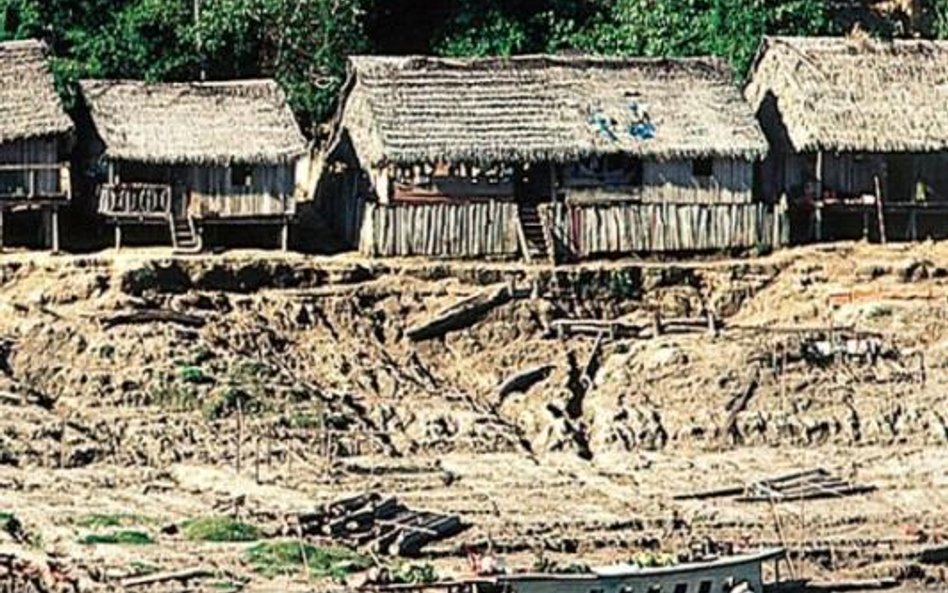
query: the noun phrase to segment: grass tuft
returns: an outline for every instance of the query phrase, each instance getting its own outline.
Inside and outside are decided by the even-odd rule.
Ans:
[[[81,516],[75,522],[77,526],[88,529],[97,529],[117,527],[128,527],[148,523],[153,521],[138,515],[126,513],[102,514],[96,513]]]
[[[202,517],[185,522],[183,526],[183,533],[186,538],[193,541],[218,542],[244,542],[255,541],[261,538],[261,531],[255,526],[225,517]]]
[[[255,572],[271,578],[276,576],[297,573],[307,567],[312,576],[340,579],[350,574],[366,569],[372,565],[370,558],[348,549],[337,547],[317,547],[300,540],[282,540],[257,544],[247,551],[247,560],[252,566]]]
[[[155,543],[150,535],[144,532],[131,530],[122,530],[109,533],[101,534],[88,534],[79,539],[79,543],[89,545],[107,544],[128,545],[146,545]]]

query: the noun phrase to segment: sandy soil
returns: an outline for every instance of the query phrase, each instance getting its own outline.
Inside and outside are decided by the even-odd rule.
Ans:
[[[624,560],[642,550],[676,552],[707,539],[740,547],[787,545],[795,577],[825,580],[893,576],[915,585],[948,582],[944,565],[920,563],[921,552],[945,543],[948,494],[948,423],[944,403],[948,364],[948,244],[885,246],[844,244],[788,250],[763,259],[678,262],[614,261],[553,270],[504,262],[494,264],[328,258],[246,252],[178,259],[158,249],[70,257],[15,253],[0,258],[0,400],[0,511],[14,513],[32,538],[20,547],[60,558],[81,577],[82,589],[108,588],[142,571],[207,566],[247,579],[244,589],[333,589],[332,581],[290,575],[275,582],[254,572],[247,560],[247,545],[190,542],[167,527],[201,516],[234,514],[274,537],[290,532],[294,514],[343,495],[372,490],[398,495],[413,506],[459,514],[472,528],[428,549],[440,574],[463,574],[469,545],[505,553],[509,565],[528,567],[540,556],[597,563]],[[674,495],[755,481],[816,466],[877,490],[857,496],[773,505],[722,498],[677,501]],[[595,337],[552,338],[547,327],[555,319],[597,318],[648,324],[657,310],[664,318],[698,317],[710,310],[723,320],[723,329],[603,341],[596,357]],[[470,328],[417,344],[404,337],[407,328],[497,282],[513,283],[531,296],[500,306]],[[156,543],[138,546],[81,544],[90,514],[126,516],[126,526],[148,532]],[[869,331],[883,355],[871,361],[843,355],[818,365],[799,357],[806,345],[836,336],[856,343]],[[513,373],[540,364],[553,365],[548,377],[524,391],[499,397],[496,386]],[[116,314],[143,309],[173,311],[197,317],[201,323],[113,323]],[[731,415],[727,409],[755,381],[746,409]],[[593,370],[588,389],[580,385],[586,368]]]

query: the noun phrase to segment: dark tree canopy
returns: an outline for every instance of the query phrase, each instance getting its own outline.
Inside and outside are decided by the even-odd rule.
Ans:
[[[948,37],[948,0],[915,1],[910,12],[877,12],[870,1],[834,2],[832,12],[822,0],[426,0],[129,0],[0,0],[0,39],[44,38],[55,51],[54,70],[63,95],[72,104],[76,79],[84,77],[112,77],[169,80],[213,79],[272,76],[281,81],[304,127],[312,133],[315,125],[329,116],[345,74],[345,56],[354,53],[433,53],[456,56],[506,55],[536,52],[582,51],[618,55],[680,56],[712,54],[729,59],[739,74],[744,74],[763,34],[834,34],[848,31],[857,22],[874,35]]]

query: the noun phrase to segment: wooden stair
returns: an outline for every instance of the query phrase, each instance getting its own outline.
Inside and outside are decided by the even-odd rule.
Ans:
[[[200,237],[196,230],[193,220],[189,217],[180,218],[176,217],[170,221],[173,247],[174,252],[179,253],[199,253],[202,249],[202,242]]]
[[[540,260],[545,260],[549,258],[549,248],[540,218],[538,212],[536,202],[518,202],[518,213],[523,237],[525,241],[526,255],[529,261]]]

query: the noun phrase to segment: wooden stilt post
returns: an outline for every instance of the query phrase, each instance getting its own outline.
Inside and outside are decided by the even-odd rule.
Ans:
[[[115,244],[115,250],[118,251],[121,249],[122,237],[122,232],[120,223],[116,221],[114,230]]]
[[[823,237],[822,226],[823,179],[823,151],[817,150],[815,171],[816,187],[814,205],[815,205],[814,216],[814,233],[816,241],[821,241]]]
[[[883,245],[887,242],[886,237],[886,232],[883,207],[883,201],[879,177],[875,177],[876,203],[880,241]]]
[[[288,251],[289,235],[289,219],[285,218],[284,219],[281,230],[281,250],[284,252]]]
[[[53,206],[50,212],[50,217],[51,235],[52,239],[51,244],[51,249],[53,254],[59,253],[60,247],[59,221],[58,210],[58,206]]]
[[[820,200],[815,203],[814,216],[814,237],[817,242],[823,241],[822,240],[823,235],[822,230],[822,204]]]
[[[4,210],[0,207],[0,252],[2,252],[4,247]]]
[[[913,242],[918,240],[917,219],[917,208],[914,206],[912,206],[909,212],[910,234],[910,238]]]

